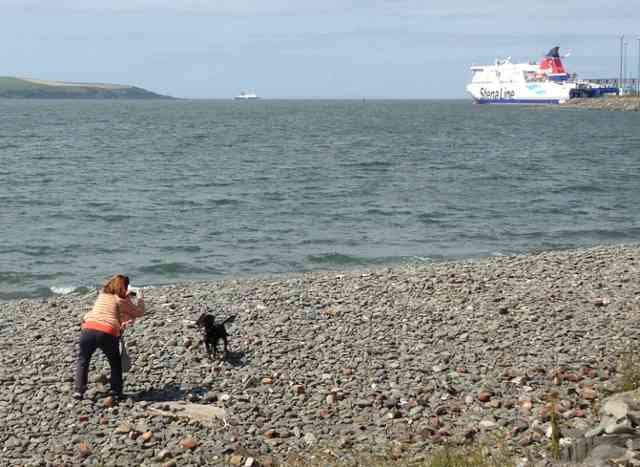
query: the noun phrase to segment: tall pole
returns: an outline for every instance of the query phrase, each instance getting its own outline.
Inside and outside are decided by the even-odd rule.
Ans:
[[[623,87],[628,93],[628,69],[629,71],[628,62],[628,43],[625,39],[624,44],[624,54],[623,81]]]
[[[619,66],[618,87],[621,92],[622,88],[622,84],[623,66],[623,51],[624,35],[620,35],[620,47]]]
[[[638,69],[636,86],[637,90],[637,95],[640,95],[640,36],[637,37],[638,45]]]

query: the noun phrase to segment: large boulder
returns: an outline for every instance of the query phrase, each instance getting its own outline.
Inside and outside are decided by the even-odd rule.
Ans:
[[[596,467],[609,467],[613,465],[640,465],[640,390],[614,394],[602,402],[600,413],[600,423],[562,450],[561,460],[566,463],[578,463],[583,466]]]

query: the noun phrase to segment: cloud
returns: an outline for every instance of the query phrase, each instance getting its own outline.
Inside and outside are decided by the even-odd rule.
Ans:
[[[120,0],[0,0],[0,9],[34,14],[79,13],[95,13],[134,14],[157,13],[253,16],[258,15],[347,15],[354,14],[373,15],[390,15],[436,17],[456,17],[497,19],[530,15],[541,18],[563,18],[570,21],[578,17],[639,18],[638,10],[627,0],[600,0],[586,2],[582,0],[565,0],[561,2],[554,0],[493,0],[489,2],[479,2],[475,0],[432,0],[428,2],[420,0],[237,0]]]
[[[267,1],[247,0],[220,0],[215,2],[200,0],[100,0],[0,0],[0,8],[34,14],[79,13],[148,14],[168,13],[187,14],[232,15],[248,15],[246,16],[269,14],[279,15],[294,14],[319,14],[340,11],[340,2],[336,0],[315,1],[305,0],[296,3],[286,0],[271,0]]]

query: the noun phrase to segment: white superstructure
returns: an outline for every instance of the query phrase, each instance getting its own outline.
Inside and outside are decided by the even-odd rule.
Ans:
[[[517,104],[555,104],[564,102],[573,97],[595,97],[607,93],[615,93],[618,89],[603,86],[585,81],[577,80],[575,75],[570,75],[566,72],[559,55],[559,47],[554,47],[542,60],[539,64],[534,62],[522,63],[512,63],[510,59],[496,60],[493,65],[477,66],[470,67],[473,74],[471,83],[467,85],[467,89],[476,103]]]
[[[259,98],[254,92],[250,92],[248,93],[244,91],[242,91],[239,95],[235,96],[234,99],[239,100],[248,100],[259,99]]]

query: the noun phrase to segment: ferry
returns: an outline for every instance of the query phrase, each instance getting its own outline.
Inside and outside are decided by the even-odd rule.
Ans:
[[[576,74],[570,74],[566,71],[559,52],[559,47],[555,46],[542,59],[539,64],[532,61],[525,63],[512,63],[510,58],[495,61],[494,65],[474,66],[470,68],[473,74],[471,83],[466,88],[476,103],[487,104],[557,104],[565,102],[571,98],[586,97],[598,97],[605,94],[618,93],[618,88],[577,79]]]
[[[234,97],[235,100],[252,100],[259,99],[259,98],[254,92],[248,93],[244,91],[243,90],[240,94]]]

